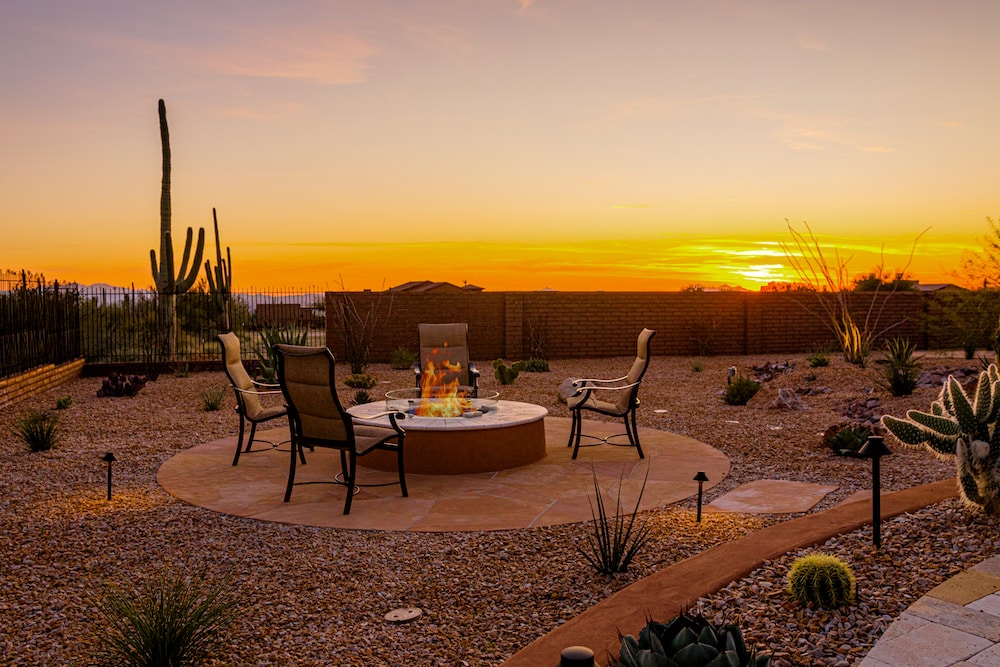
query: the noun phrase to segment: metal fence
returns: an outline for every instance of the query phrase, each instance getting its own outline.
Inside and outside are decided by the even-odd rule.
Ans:
[[[35,285],[0,279],[0,377],[7,377],[47,363],[57,363],[81,357],[89,364],[180,365],[221,360],[220,349],[216,336],[220,329],[220,309],[212,295],[203,288],[177,295],[172,308],[167,305],[167,298],[149,290],[131,288],[46,285],[40,281]],[[324,292],[260,290],[232,295],[231,327],[241,338],[244,358],[254,359],[262,339],[259,332],[267,328],[297,328],[314,330],[319,341],[324,325]],[[170,316],[174,321],[172,340],[168,335]]]

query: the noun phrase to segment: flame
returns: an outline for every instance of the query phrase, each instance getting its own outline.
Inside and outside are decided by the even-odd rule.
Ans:
[[[436,348],[425,361],[421,382],[421,402],[414,410],[415,416],[434,417],[457,417],[468,411],[473,410],[474,406],[464,390],[460,391],[459,375],[463,365],[442,359],[440,368],[435,364],[433,357],[437,350]]]

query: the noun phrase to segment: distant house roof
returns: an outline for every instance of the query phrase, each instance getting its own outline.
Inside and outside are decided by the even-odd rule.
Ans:
[[[967,291],[966,289],[960,286],[950,283],[924,284],[920,284],[918,283],[916,287],[920,291],[925,293],[946,291],[950,292],[959,291]]]
[[[387,291],[392,292],[424,293],[429,292],[454,292],[483,291],[483,288],[475,285],[467,284],[461,287],[448,282],[420,281],[410,281],[397,286],[391,287]]]

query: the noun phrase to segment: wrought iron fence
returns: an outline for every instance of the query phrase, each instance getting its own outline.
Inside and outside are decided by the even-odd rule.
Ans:
[[[46,285],[40,282],[35,286],[0,280],[0,377],[6,377],[46,363],[58,363],[81,357],[89,364],[185,364],[220,360],[220,348],[215,337],[219,330],[219,309],[212,295],[203,287],[176,296],[173,308],[165,308],[164,298],[152,291],[132,288]],[[241,338],[244,358],[254,360],[263,340],[259,332],[265,329],[297,327],[310,330],[310,343],[324,344],[324,293],[319,291],[292,291],[258,290],[233,295],[231,326]],[[171,330],[166,318],[174,318],[172,344],[164,335]]]

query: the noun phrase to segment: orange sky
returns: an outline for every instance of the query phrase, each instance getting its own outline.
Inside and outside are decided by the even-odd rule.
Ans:
[[[218,208],[223,244],[232,247],[236,287],[376,288],[424,278],[503,289],[651,290],[729,284],[754,289],[771,280],[794,279],[777,244],[791,241],[785,222],[808,222],[825,243],[851,257],[852,274],[870,271],[884,245],[886,269],[902,268],[915,237],[928,226],[909,272],[924,282],[961,282],[956,272],[961,251],[981,249],[986,216],[998,216],[1000,71],[992,30],[1000,23],[1000,5],[990,0],[929,1],[655,0],[392,0],[211,3],[122,3],[41,0],[7,6],[0,20],[0,84],[5,92],[0,127],[1,268],[24,269],[82,283],[151,284],[148,251],[159,246],[160,152],[156,100],[166,99],[173,156],[173,230],[178,257],[186,227],[205,227],[212,255],[211,209]]]

